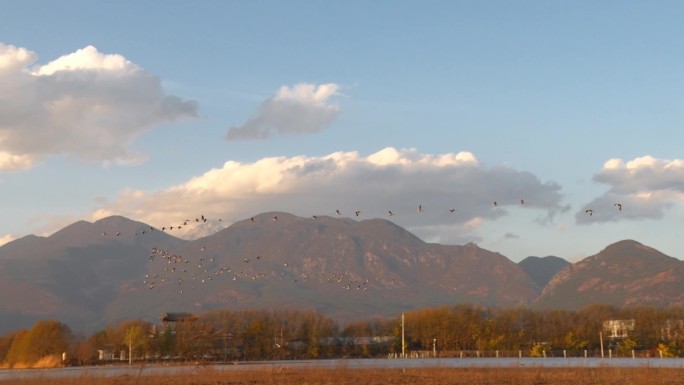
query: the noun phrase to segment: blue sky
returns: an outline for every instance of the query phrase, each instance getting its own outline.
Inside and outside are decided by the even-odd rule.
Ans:
[[[149,1],[6,1],[0,2],[0,208],[5,219],[0,224],[1,243],[29,234],[48,235],[71,222],[118,214],[160,227],[202,214],[212,220],[203,228],[176,235],[191,238],[265,211],[287,211],[301,216],[328,215],[390,219],[427,241],[454,244],[472,242],[517,261],[529,256],[556,255],[575,262],[620,239],[634,239],[680,259],[684,254],[678,228],[684,218],[683,47],[682,2],[544,1],[355,1],[333,2],[299,1]]]

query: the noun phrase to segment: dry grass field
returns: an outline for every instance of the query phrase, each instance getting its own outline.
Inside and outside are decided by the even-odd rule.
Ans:
[[[649,385],[662,384],[675,385],[684,384],[684,369],[650,368],[614,368],[608,367],[590,368],[447,368],[395,369],[353,369],[342,367],[331,369],[289,369],[220,371],[209,368],[200,368],[192,373],[157,376],[150,375],[134,376],[128,375],[113,377],[94,377],[88,374],[75,378],[46,378],[12,381],[16,385],[142,385],[236,385],[240,384],[259,385],[380,385],[392,384],[451,385],[610,385]]]

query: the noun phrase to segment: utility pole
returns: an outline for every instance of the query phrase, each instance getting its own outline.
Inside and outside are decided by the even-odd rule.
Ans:
[[[223,314],[222,312],[223,318],[223,348],[224,346],[223,353],[223,360],[224,364],[227,363],[227,344],[228,334],[226,318],[226,311],[224,310]]]
[[[227,363],[227,343],[228,335],[227,328],[224,322],[224,336],[223,340],[224,344],[223,355],[223,360],[224,364]]]
[[[132,363],[132,331],[131,333],[129,329],[129,367]]]
[[[404,314],[402,311],[401,320],[402,339],[402,353],[401,357],[404,358],[405,358],[405,338],[404,319]]]

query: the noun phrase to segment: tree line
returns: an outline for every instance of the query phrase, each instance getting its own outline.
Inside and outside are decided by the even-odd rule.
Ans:
[[[41,320],[29,329],[15,330],[0,337],[0,361],[7,367],[31,366],[45,357],[54,356],[63,365],[88,365],[116,361],[215,361],[385,357],[411,351],[430,351],[444,357],[471,352],[514,352],[528,356],[564,351],[588,351],[594,354],[604,345],[617,355],[627,356],[633,350],[659,352],[668,356],[684,356],[684,308],[674,307],[665,309],[642,306],[621,308],[604,305],[593,305],[577,310],[540,310],[520,307],[512,308],[490,308],[466,304],[409,311],[402,316],[357,321],[342,325],[315,311],[213,310],[181,322],[166,323],[130,320],[109,326],[89,336],[80,335],[58,320]],[[632,327],[619,338],[613,338],[603,323],[610,320],[633,320]]]

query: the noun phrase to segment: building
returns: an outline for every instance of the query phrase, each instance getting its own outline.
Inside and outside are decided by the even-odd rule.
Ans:
[[[606,334],[607,338],[612,339],[621,339],[628,338],[630,333],[634,331],[635,325],[635,319],[629,319],[627,320],[608,320],[603,322],[603,330]]]
[[[198,317],[190,313],[186,313],[182,312],[178,313],[167,313],[169,312],[163,314],[160,318],[165,329],[170,323],[174,325],[177,323],[190,322],[194,321],[198,319]]]

